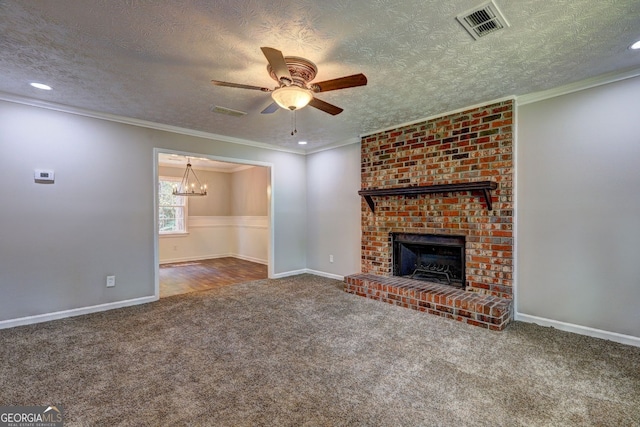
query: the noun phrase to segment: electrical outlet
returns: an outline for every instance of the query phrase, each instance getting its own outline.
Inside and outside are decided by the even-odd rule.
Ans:
[[[107,276],[106,281],[106,287],[115,287],[115,276]]]
[[[334,262],[334,257],[331,253],[331,255],[329,255],[329,262],[332,263]]]

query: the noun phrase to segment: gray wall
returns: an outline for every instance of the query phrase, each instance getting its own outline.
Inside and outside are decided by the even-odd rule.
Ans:
[[[640,77],[626,80],[522,106],[517,109],[518,132],[517,137],[517,306],[520,313],[622,334],[640,337],[640,267],[638,245],[640,238]]]
[[[117,123],[18,104],[0,100],[0,201],[0,321],[154,295],[154,204],[153,148],[272,163],[275,185],[272,193],[274,208],[274,274],[304,269],[306,265],[306,185],[304,156]],[[51,185],[34,183],[33,174],[36,168],[55,169],[56,183]],[[106,289],[104,279],[111,274],[116,275],[117,287]]]
[[[307,265],[309,269],[342,276],[360,272],[361,220],[361,198],[357,193],[361,186],[360,167],[360,144],[358,143],[316,153],[307,156],[307,192],[308,230]],[[334,263],[329,263],[329,255],[334,255]]]

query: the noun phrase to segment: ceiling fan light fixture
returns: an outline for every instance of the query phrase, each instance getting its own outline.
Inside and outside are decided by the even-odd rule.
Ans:
[[[273,100],[281,107],[293,111],[305,107],[313,98],[312,91],[293,85],[291,86],[286,86],[275,89],[272,93]]]

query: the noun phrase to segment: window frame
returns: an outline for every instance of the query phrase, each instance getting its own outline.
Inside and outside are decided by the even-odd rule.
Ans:
[[[158,186],[157,190],[158,198],[158,209],[156,213],[157,217],[158,225],[157,231],[160,237],[182,236],[189,234],[188,229],[188,201],[186,196],[179,196],[183,201],[183,205],[165,205],[161,204],[160,190],[161,188],[162,182],[170,182],[179,185],[182,179],[181,177],[163,176],[158,176]],[[162,207],[182,208],[183,210],[184,225],[183,230],[173,231],[161,231],[160,227],[161,227],[160,211]]]

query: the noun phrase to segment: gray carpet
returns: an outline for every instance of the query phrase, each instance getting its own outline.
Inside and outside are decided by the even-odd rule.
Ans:
[[[0,405],[55,404],[64,406],[66,425],[92,425],[339,426],[588,426],[640,426],[640,348],[517,322],[502,332],[494,332],[344,293],[341,282],[309,275],[277,280],[265,280],[163,299],[156,303],[0,331]]]

